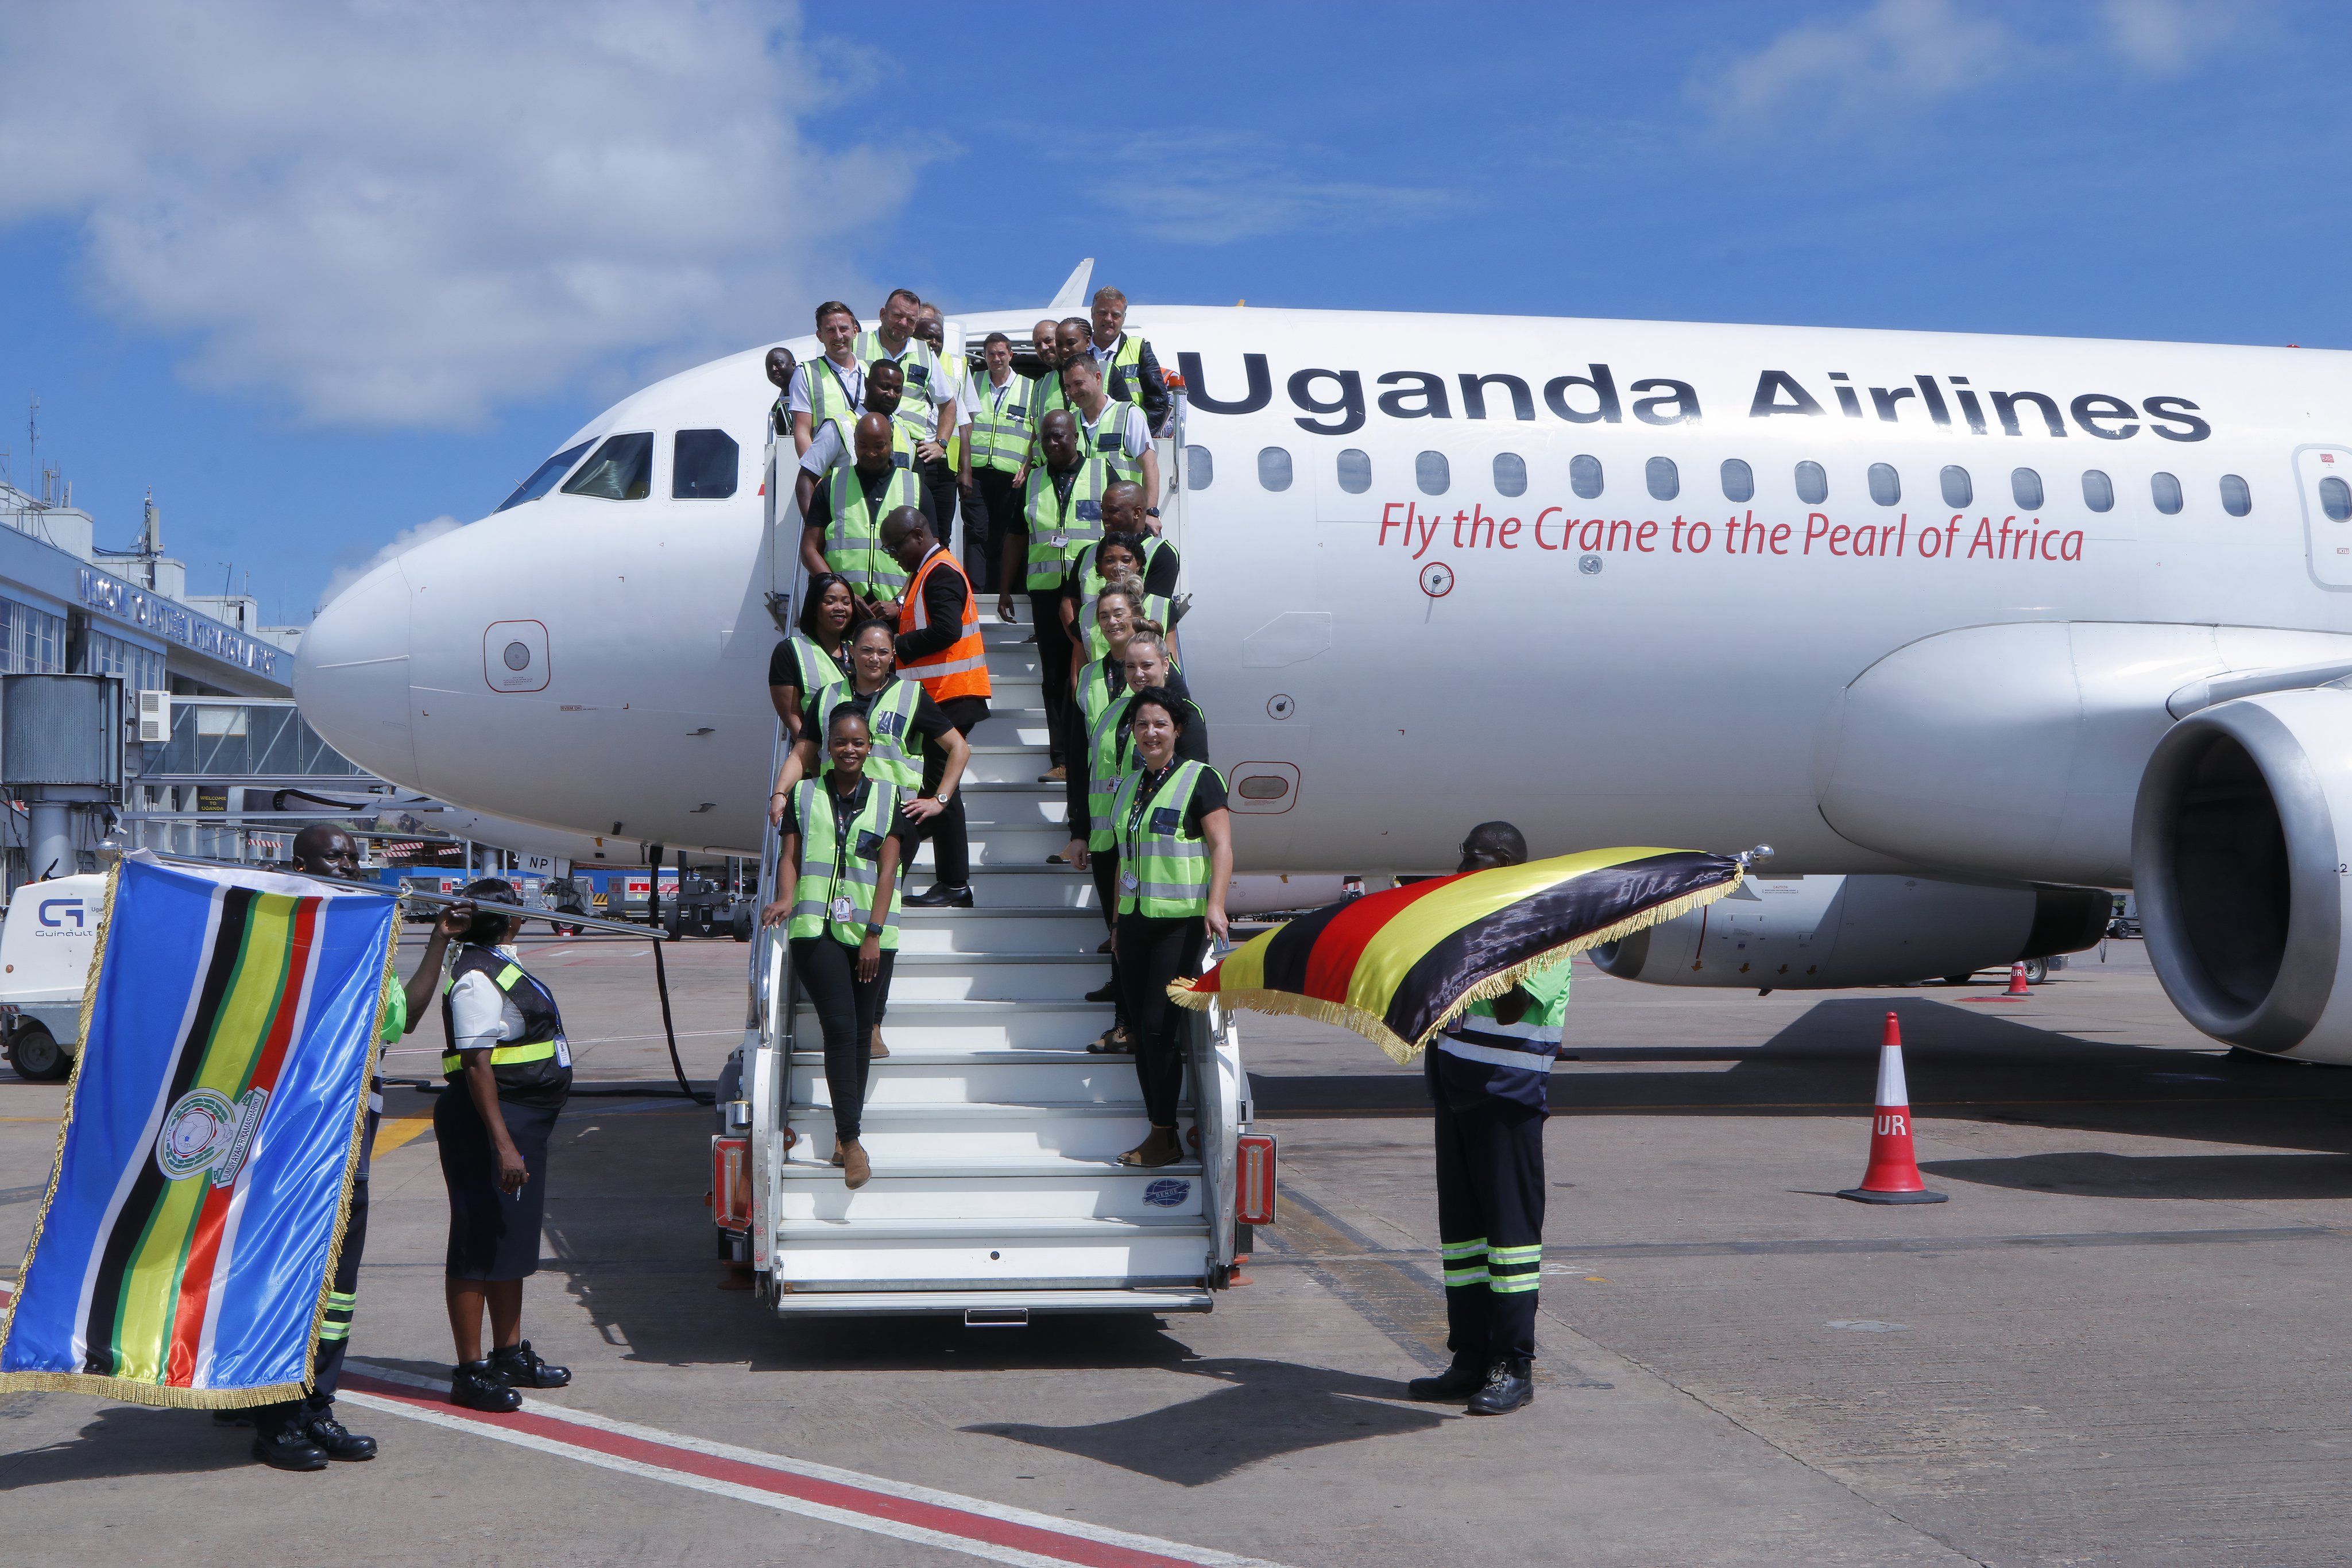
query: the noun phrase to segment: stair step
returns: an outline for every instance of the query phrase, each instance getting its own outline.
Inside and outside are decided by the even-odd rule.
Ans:
[[[1111,1004],[1074,1001],[1011,1001],[971,999],[903,1003],[894,998],[883,1029],[895,1060],[899,1051],[1040,1050],[1078,1051],[1111,1026],[1114,1012]],[[803,1005],[796,1015],[794,1025],[795,1055],[820,1046],[822,1033],[814,1011]]]
[[[1212,1291],[1199,1288],[1124,1289],[1115,1286],[1085,1289],[921,1289],[866,1291],[805,1290],[785,1292],[773,1304],[779,1314],[799,1316],[965,1313],[1017,1314],[1020,1319],[1076,1313],[1134,1312],[1159,1314],[1210,1312],[1214,1304]]]
[[[965,777],[978,783],[1037,783],[1049,766],[1042,731],[1034,744],[1011,745],[990,742],[973,746]]]
[[[962,1166],[995,1161],[1063,1159],[1108,1162],[1140,1143],[1150,1129],[1139,1100],[1123,1105],[1040,1107],[1030,1106],[929,1105],[867,1106],[860,1117],[860,1141],[877,1168],[901,1161],[927,1159]],[[797,1105],[788,1108],[788,1121],[802,1134],[785,1158],[787,1166],[828,1166],[835,1147],[831,1108]],[[1188,1113],[1179,1120],[1180,1129],[1191,1128],[1193,1121]]]
[[[901,955],[1024,953],[1060,956],[1095,955],[1105,934],[1104,923],[1097,910],[1061,906],[924,912],[923,919],[908,918],[918,912],[907,910],[898,921]]]
[[[869,1064],[866,1103],[868,1114],[929,1107],[986,1104],[1054,1107],[1095,1105],[1135,1108],[1139,1086],[1131,1057],[1088,1057],[1078,1053],[1036,1053],[1045,1060],[990,1061],[968,1054],[959,1060],[902,1060],[894,1047],[893,1055]],[[792,1106],[828,1109],[832,1103],[821,1057],[803,1063],[796,1052],[786,1090]]]
[[[894,967],[890,989],[890,1016],[897,1017],[900,1002],[987,1000],[1025,1002],[1033,1000],[1083,1001],[1086,993],[1102,986],[1109,976],[1108,959],[1093,954],[1060,955],[911,953],[902,951]]]

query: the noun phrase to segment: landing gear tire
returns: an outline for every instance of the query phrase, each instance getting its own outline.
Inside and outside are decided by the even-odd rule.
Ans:
[[[2051,970],[2047,959],[2033,959],[2025,962],[2026,978],[2029,984],[2038,985],[2047,981]]]
[[[1962,986],[1969,983],[1973,977],[1972,972],[1948,975],[1942,977],[1942,983],[1948,986]]]
[[[9,1061],[20,1077],[31,1082],[50,1082],[64,1080],[71,1071],[71,1059],[58,1045],[47,1028],[37,1023],[23,1025],[10,1040],[8,1050]]]

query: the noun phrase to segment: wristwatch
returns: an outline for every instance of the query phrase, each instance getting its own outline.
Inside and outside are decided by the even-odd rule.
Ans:
[[[882,923],[870,921],[866,928],[866,935],[870,937],[877,938],[886,933],[887,926]]]
[[[1158,507],[1147,507],[1145,511],[1146,516],[1153,517],[1159,517],[1162,515]]]

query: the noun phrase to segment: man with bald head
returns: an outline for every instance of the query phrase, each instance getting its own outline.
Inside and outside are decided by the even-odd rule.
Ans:
[[[218,1413],[221,1425],[237,1425],[248,1416],[256,1430],[253,1456],[270,1467],[299,1471],[324,1469],[331,1460],[361,1461],[374,1458],[378,1446],[374,1438],[351,1433],[335,1418],[333,1405],[355,1308],[359,1268],[365,1243],[373,1145],[383,1107],[381,1076],[372,1079],[359,1166],[341,1247],[334,1260],[326,1321],[320,1333],[310,1390],[304,1397],[244,1411]],[[382,996],[381,1042],[400,1040],[432,1006],[448,940],[468,927],[474,912],[460,904],[437,919],[422,961],[405,986],[388,981]],[[360,878],[359,848],[350,833],[332,824],[313,824],[296,835],[292,848],[292,871],[352,882]]]
[[[827,570],[840,573],[868,609],[898,597],[907,575],[880,544],[880,521],[899,507],[919,507],[919,487],[913,472],[897,463],[892,418],[887,413],[868,411],[855,425],[853,462],[835,465],[827,478],[828,521],[803,528],[801,558],[812,575]],[[813,487],[814,480],[804,468],[800,485]],[[868,371],[869,392],[878,369],[878,365]]]
[[[1063,624],[1059,603],[1074,546],[1099,537],[1101,465],[1081,462],[1078,423],[1068,409],[1046,413],[1037,424],[1042,465],[1029,469],[1021,510],[1007,522],[1000,562],[998,612],[1003,622],[1015,621],[1013,595],[1016,583],[1025,587],[1039,649],[1051,751],[1051,768],[1041,781],[1063,782],[1070,741],[1070,674],[1074,645]]]

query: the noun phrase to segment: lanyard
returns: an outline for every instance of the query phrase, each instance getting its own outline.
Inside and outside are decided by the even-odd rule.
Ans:
[[[862,406],[864,373],[862,368],[853,365],[852,370],[859,377],[859,390],[856,393],[852,392],[841,371],[829,358],[821,358],[820,363],[829,371],[850,407],[854,410]]]
[[[843,821],[843,800],[839,792],[828,787],[825,792],[830,798],[834,814],[835,833],[836,841],[833,882],[833,902],[836,905],[846,897],[846,862],[850,836]],[[871,780],[861,780],[860,789],[854,793],[850,807],[849,827],[853,827],[862,806],[862,798],[866,790],[871,788]]]
[[[1126,842],[1122,847],[1124,859],[1134,858],[1136,829],[1151,800],[1164,785],[1177,764],[1172,755],[1170,763],[1164,768],[1152,774],[1139,774],[1137,792],[1126,823]]]

